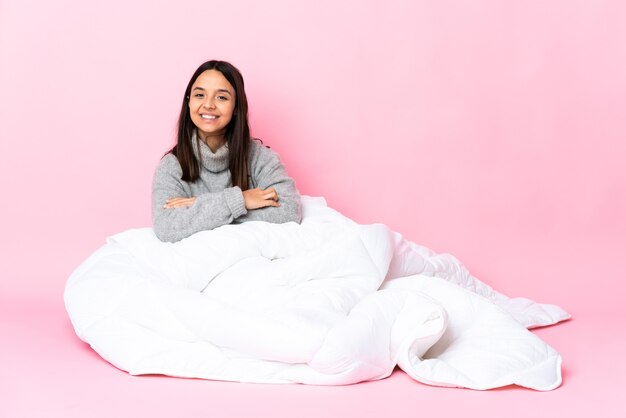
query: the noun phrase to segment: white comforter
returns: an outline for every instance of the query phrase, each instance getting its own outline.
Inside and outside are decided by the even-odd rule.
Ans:
[[[132,374],[154,374],[222,380],[278,383],[347,384],[387,377],[397,365],[417,381],[433,385],[486,389],[515,384],[539,390],[552,390],[561,384],[561,359],[558,353],[525,328],[556,323],[569,317],[562,309],[521,298],[509,299],[470,275],[454,256],[436,253],[410,242],[383,225],[359,225],[328,207],[322,198],[303,197],[304,215],[302,225],[253,222],[202,232],[174,244],[160,242],[150,228],[130,230],[114,236],[82,264],[68,280],[65,293],[66,306],[77,335],[113,365]]]

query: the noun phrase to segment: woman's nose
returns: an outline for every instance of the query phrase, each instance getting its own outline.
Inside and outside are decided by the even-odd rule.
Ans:
[[[215,107],[213,99],[209,98],[208,98],[204,101],[203,106],[204,107],[208,109],[212,109]]]

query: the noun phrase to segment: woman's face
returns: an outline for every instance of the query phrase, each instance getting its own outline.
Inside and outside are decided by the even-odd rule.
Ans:
[[[235,107],[235,90],[222,73],[216,70],[207,70],[202,73],[192,85],[189,101],[189,107],[191,119],[194,124],[198,129],[201,138],[205,139],[209,136],[223,136],[227,126],[231,120]]]

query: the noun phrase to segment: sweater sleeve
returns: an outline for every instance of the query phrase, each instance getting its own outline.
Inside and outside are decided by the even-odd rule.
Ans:
[[[255,143],[256,150],[252,160],[251,169],[252,180],[256,186],[262,189],[266,189],[273,186],[278,194],[280,206],[276,207],[266,207],[247,211],[247,213],[235,219],[235,223],[240,223],[248,221],[264,221],[274,223],[301,222],[302,216],[301,198],[294,181],[287,173],[277,154],[270,149],[264,146]]]
[[[161,161],[155,172],[152,189],[152,213],[154,233],[161,241],[175,242],[187,237],[199,231],[213,229],[219,226],[232,223],[234,219],[246,213],[245,204],[240,187],[230,187],[219,192],[197,195],[194,204],[188,207],[170,208],[164,208],[165,200],[177,197],[193,197],[184,185],[182,179],[182,170],[175,156],[167,155]]]

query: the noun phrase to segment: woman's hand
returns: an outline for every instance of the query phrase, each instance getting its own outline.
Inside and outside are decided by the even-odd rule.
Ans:
[[[196,199],[195,197],[186,198],[184,197],[178,197],[176,198],[168,199],[165,203],[164,208],[172,208],[185,207],[193,205]]]
[[[246,190],[242,192],[243,194],[246,209],[248,210],[271,206],[277,207],[281,205],[278,202],[278,195],[275,189],[272,187],[264,190],[259,188],[251,189]]]

